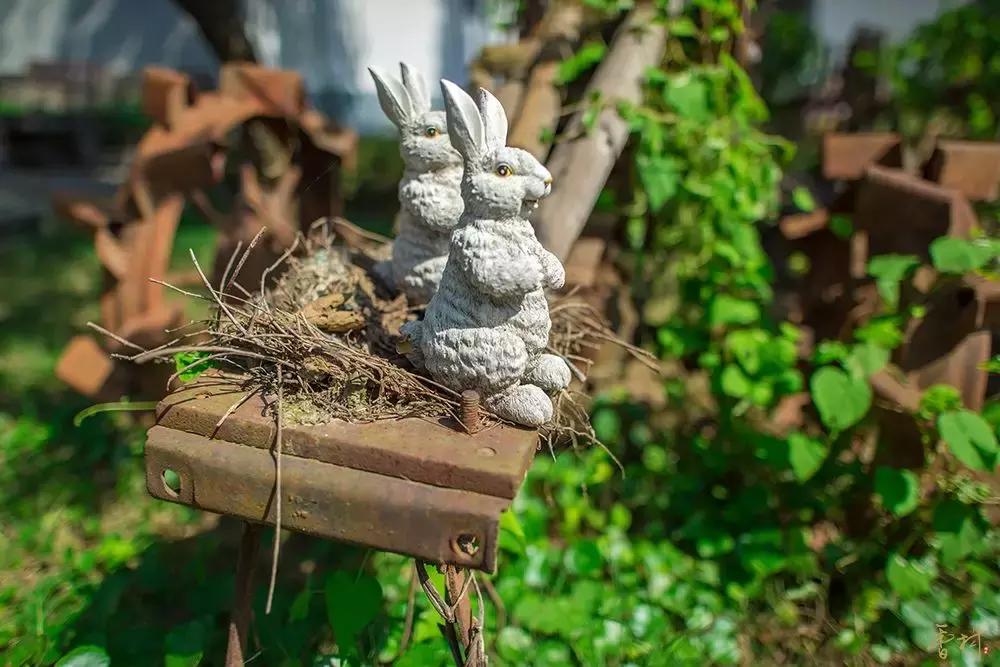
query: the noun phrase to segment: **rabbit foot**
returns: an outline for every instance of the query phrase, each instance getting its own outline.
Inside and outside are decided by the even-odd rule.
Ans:
[[[551,420],[553,415],[553,406],[551,400],[540,387],[530,384],[524,384],[511,387],[486,399],[486,405],[489,410],[501,418],[523,426],[536,427],[540,426]]]
[[[571,380],[571,372],[566,362],[560,357],[550,354],[541,354],[530,364],[523,378],[523,382],[537,386],[547,393],[554,393],[567,387]]]

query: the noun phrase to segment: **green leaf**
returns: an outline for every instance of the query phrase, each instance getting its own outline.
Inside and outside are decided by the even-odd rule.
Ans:
[[[199,360],[207,359],[211,354],[207,352],[197,351],[188,351],[174,354],[175,365],[180,381],[187,382],[193,380],[206,371],[213,367],[213,361],[204,361],[199,364]]]
[[[106,412],[131,411],[144,411],[153,410],[158,406],[158,401],[143,401],[139,402],[119,401],[117,402],[96,404],[82,410],[74,416],[73,421],[74,426],[79,427],[84,420],[94,415]]]
[[[962,409],[962,402],[961,395],[957,388],[950,385],[938,384],[927,388],[921,397],[918,412],[921,418],[927,420],[935,420],[943,413]]]
[[[938,418],[937,424],[940,435],[955,456],[965,465],[975,470],[992,471],[996,464],[998,445],[996,435],[987,422],[979,415],[967,410],[946,412]]]
[[[613,444],[619,442],[622,436],[622,425],[620,416],[613,407],[600,407],[595,410],[591,418],[591,423],[597,437],[602,442],[606,444]]]
[[[105,649],[102,647],[91,645],[85,645],[74,649],[59,659],[56,663],[56,667],[108,667],[111,663],[110,658]]]
[[[989,360],[980,365],[980,368],[990,373],[1000,373],[1000,355],[995,355]]]
[[[866,414],[871,404],[872,394],[868,383],[862,379],[851,377],[839,369],[829,366],[825,366],[814,373],[810,381],[811,394],[824,425],[832,431],[840,432],[860,421]]]
[[[828,225],[831,232],[839,238],[844,239],[850,238],[854,231],[853,224],[850,218],[844,215],[836,214],[831,216]]]
[[[197,667],[201,662],[209,635],[209,625],[206,621],[199,619],[175,627],[165,636],[165,667]]]
[[[850,351],[847,345],[839,341],[821,341],[817,347],[813,355],[813,363],[819,365],[823,365],[835,362],[845,362],[850,355]]]
[[[604,560],[596,543],[592,540],[581,539],[575,542],[565,551],[564,564],[571,573],[583,576],[587,576],[599,572],[603,565]]]
[[[976,525],[974,509],[956,500],[949,499],[940,502],[935,509],[932,526],[939,541],[942,564],[948,567],[953,567],[963,558],[974,551],[983,541],[983,535]]]
[[[680,176],[680,165],[678,161],[668,156],[649,157],[641,154],[636,161],[640,179],[649,201],[650,211],[659,212],[668,201],[676,194]]]
[[[664,98],[667,104],[675,110],[681,117],[698,122],[704,121],[709,117],[708,100],[708,87],[704,81],[687,73],[675,76],[671,79],[664,92]]]
[[[559,85],[564,85],[573,81],[601,61],[607,51],[607,47],[603,42],[591,41],[585,43],[569,58],[561,62],[558,67],[556,78]]]
[[[934,569],[926,563],[907,559],[897,553],[893,553],[888,560],[886,568],[886,576],[891,588],[903,599],[914,598],[928,591],[936,575]]]
[[[524,548],[527,544],[527,540],[522,526],[517,516],[512,509],[508,509],[500,515],[499,527],[501,532],[501,540],[507,546],[512,546],[514,551],[518,553],[523,553]]]
[[[691,18],[683,16],[672,20],[668,24],[669,31],[671,35],[679,37],[694,37],[697,33],[697,28]]]
[[[912,273],[920,264],[920,259],[913,255],[903,255],[890,254],[873,257],[869,262],[867,269],[869,275],[876,278],[876,285],[880,295],[890,309],[894,309],[898,306],[900,283]]]
[[[742,325],[754,323],[761,317],[760,308],[755,302],[731,297],[721,293],[713,299],[709,307],[708,322],[712,328],[729,325]]]
[[[901,344],[904,336],[897,316],[881,316],[873,318],[863,326],[855,330],[854,335],[860,341],[866,341],[873,342],[884,348],[892,350]]]
[[[341,570],[336,570],[327,577],[325,584],[327,618],[333,630],[335,639],[340,650],[346,653],[353,654],[357,652],[357,641],[360,634],[377,616],[382,608],[382,590],[377,580],[364,573],[357,576]]]
[[[997,255],[996,245],[986,240],[970,240],[952,237],[941,237],[932,242],[929,249],[933,265],[938,270],[947,273],[961,274],[981,268]]]
[[[791,196],[794,205],[800,210],[806,212],[812,212],[816,207],[815,201],[809,190],[805,187],[799,186],[794,189]]]
[[[736,364],[729,364],[723,369],[720,380],[722,392],[729,396],[738,399],[744,398],[751,392],[752,384],[750,380]]]
[[[313,592],[310,585],[310,581],[307,579],[305,588],[296,595],[289,609],[289,622],[295,622],[304,620],[308,617],[310,604],[313,596]]]
[[[855,377],[866,378],[882,369],[889,362],[890,351],[871,341],[865,341],[853,347],[846,361],[846,367]]]
[[[801,433],[797,432],[790,435],[788,439],[789,451],[789,462],[798,481],[803,482],[809,479],[818,471],[828,454],[828,448],[824,443]]]
[[[875,491],[879,496],[883,506],[899,518],[912,512],[917,506],[919,502],[919,481],[916,475],[909,470],[881,466],[876,469],[875,480]]]

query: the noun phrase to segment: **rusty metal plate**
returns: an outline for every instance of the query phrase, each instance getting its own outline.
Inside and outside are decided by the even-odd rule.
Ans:
[[[282,527],[310,535],[413,556],[432,562],[495,572],[499,515],[511,504],[509,500],[467,491],[448,489],[306,459],[286,453],[282,459]],[[145,455],[147,489],[153,497],[209,511],[273,525],[276,517],[275,486],[275,460],[269,451],[156,426],[148,431]],[[177,473],[180,487],[173,489],[164,482],[167,470]]]
[[[952,141],[940,141],[925,170],[927,178],[936,181],[945,187],[957,189],[972,201],[991,201],[996,199],[1000,190],[1000,142]]]
[[[867,168],[875,164],[891,167],[900,167],[902,163],[899,134],[891,133],[829,133],[823,136],[822,153],[823,177],[833,180],[856,180],[863,177]]]
[[[899,170],[870,166],[858,192],[855,227],[868,233],[868,256],[888,253],[913,254],[929,260],[928,247],[933,240],[944,235],[966,237],[976,223],[976,216],[967,199],[959,192],[905,173]]]
[[[356,424],[340,421],[312,426],[285,425],[283,429],[284,450],[299,457],[448,488],[465,490],[511,499],[520,487],[537,447],[537,431],[500,425],[469,435],[443,423],[413,418]],[[250,399],[236,410],[217,428],[218,423],[229,408],[244,397],[242,393],[222,393],[198,383],[166,397],[157,409],[157,421],[161,426],[265,449],[273,447],[276,431],[273,418],[265,412],[261,398]]]

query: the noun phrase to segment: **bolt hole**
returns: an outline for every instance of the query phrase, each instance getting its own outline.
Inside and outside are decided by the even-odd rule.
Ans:
[[[458,554],[462,556],[473,557],[477,554],[480,549],[479,540],[476,535],[463,533],[452,539],[452,549]]]
[[[970,288],[963,288],[958,291],[956,298],[960,307],[964,308],[973,302],[975,299],[976,294],[974,290]]]
[[[177,472],[171,469],[167,468],[161,474],[163,485],[169,495],[175,498],[179,497],[181,492],[181,479]]]

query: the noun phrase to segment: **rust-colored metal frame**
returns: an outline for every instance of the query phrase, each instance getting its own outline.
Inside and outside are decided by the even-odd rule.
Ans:
[[[312,535],[412,556],[424,561],[495,572],[499,518],[521,485],[537,446],[537,432],[499,424],[470,435],[444,422],[404,419],[360,424],[338,422],[317,426],[285,426],[282,430],[282,527]],[[245,396],[196,385],[170,395],[159,405],[157,424],[148,431],[145,456],[147,489],[156,498],[272,526],[276,518],[275,426],[263,400],[256,398],[246,401],[219,425],[222,415]],[[177,474],[179,489],[166,484],[168,470]]]

